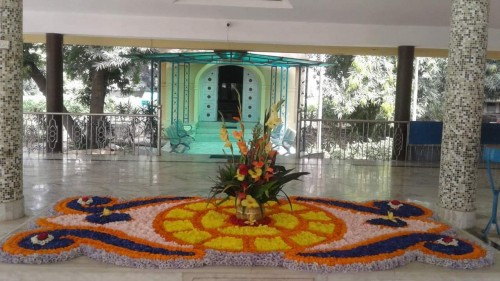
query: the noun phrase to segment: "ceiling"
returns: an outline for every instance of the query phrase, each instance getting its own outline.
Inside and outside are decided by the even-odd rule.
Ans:
[[[419,48],[447,49],[448,43],[451,0],[84,0],[24,0],[24,33],[29,34],[62,33],[66,35],[154,40],[176,40],[186,42],[193,41],[233,43],[244,43],[274,45],[360,47],[395,47],[401,45],[413,45]],[[490,0],[489,39],[489,50],[500,51],[500,0]]]

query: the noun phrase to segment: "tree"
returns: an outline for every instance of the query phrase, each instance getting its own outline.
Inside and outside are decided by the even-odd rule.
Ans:
[[[130,93],[133,87],[141,82],[139,77],[144,62],[138,61],[133,63],[131,59],[122,57],[122,55],[140,51],[136,48],[122,47],[111,47],[73,45],[65,47],[65,56],[66,70],[67,74],[70,79],[80,79],[83,83],[84,87],[79,93],[81,102],[90,106],[90,113],[103,113],[105,97],[109,90],[114,87],[120,90],[124,94]],[[92,117],[87,124],[86,134],[87,136],[87,147],[94,146],[98,143],[97,138],[100,138],[99,124],[104,124],[108,126],[103,120],[104,116]]]
[[[347,55],[345,56],[328,56],[326,61],[329,65],[325,72],[326,76],[334,80],[337,84],[341,85],[343,81],[349,77],[352,64],[354,60],[354,56]]]
[[[324,116],[335,116],[340,119],[359,119],[372,120],[379,119],[386,120],[392,117],[394,109],[394,97],[396,80],[395,57],[365,56],[331,56],[327,61],[332,65],[328,67],[326,73],[327,77],[331,79],[324,84],[331,90],[324,92],[325,96],[323,110]]]
[[[488,60],[486,65],[485,82],[485,95],[487,100],[500,100],[500,61]]]
[[[396,77],[396,57],[366,56],[329,56],[326,62],[330,64],[325,72],[328,79],[323,82],[323,117],[332,119],[358,119],[371,120],[392,118],[394,107],[394,101]],[[418,105],[417,114],[419,120],[443,120],[445,84],[447,65],[447,58],[419,58],[418,89]],[[488,60],[486,64],[485,81],[485,97],[489,100],[500,100],[500,61]]]
[[[144,62],[133,62],[129,59],[121,56],[122,55],[140,51],[136,48],[73,45],[65,47],[64,57],[65,69],[69,79],[78,79],[82,81],[85,87],[79,93],[81,102],[90,106],[90,113],[103,113],[105,95],[113,87],[120,90],[124,94],[130,93],[133,87],[141,83],[140,74]]]
[[[64,69],[66,76],[70,79],[77,79],[81,80],[84,86],[79,92],[80,96],[79,100],[90,107],[90,113],[103,113],[105,95],[113,88],[119,89],[124,93],[130,93],[133,87],[141,84],[140,74],[144,66],[144,62],[133,62],[127,58],[121,57],[121,55],[139,51],[152,52],[150,49],[142,50],[136,48],[114,47],[105,47],[74,45],[68,45],[63,47],[64,57]],[[45,46],[42,44],[24,44],[24,64],[26,77],[33,79],[41,92],[46,95],[45,58]],[[74,120],[70,116],[68,122],[64,122],[67,131],[70,132],[70,137],[76,126]],[[97,136],[89,131],[91,127],[89,122],[86,136]],[[87,145],[91,142],[95,144],[91,139],[87,138]],[[98,122],[98,118],[91,122]],[[67,112],[66,107],[63,112]]]
[[[45,48],[43,44],[35,44],[25,43],[23,46],[23,62],[24,72],[23,70],[24,77],[23,79],[31,78],[35,83],[41,92],[46,96],[46,89],[45,66],[45,57],[41,54],[45,54]]]
[[[418,104],[418,115],[420,120],[434,120],[439,121],[443,120],[444,110],[444,105],[445,85],[447,66],[447,59],[443,58],[420,58],[419,75]],[[487,60],[486,64],[485,79],[485,98],[488,100],[500,100],[500,61],[491,60]]]
[[[443,114],[445,85],[447,64],[447,59],[441,58],[419,58],[418,83],[417,116],[419,120],[432,120],[439,121],[443,119]]]
[[[46,87],[47,83],[45,71],[46,62],[45,61],[45,44],[37,44],[25,43],[23,46],[23,55],[24,79],[30,78],[34,81],[38,88],[41,93],[46,97]],[[72,131],[73,133],[75,128],[75,122],[72,116],[67,116],[67,122],[62,122],[67,132],[71,132],[68,134],[71,139],[73,139]],[[63,112],[68,114],[68,111],[64,105],[63,108]]]

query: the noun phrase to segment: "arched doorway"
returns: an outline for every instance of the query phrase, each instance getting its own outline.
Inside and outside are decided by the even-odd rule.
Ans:
[[[239,66],[229,65],[219,67],[218,80],[219,81],[218,98],[217,104],[219,113],[218,117],[218,121],[221,121],[222,116],[227,121],[233,121],[233,117],[238,116],[238,107],[241,107],[240,100],[237,93],[242,93],[243,85],[243,68]]]
[[[203,74],[200,80],[200,108],[199,121],[206,122],[210,122],[221,121],[221,113],[226,122],[233,122],[233,117],[238,116],[238,106],[241,106],[242,112],[242,118],[244,122],[259,122],[260,118],[261,97],[260,94],[260,83],[256,74],[252,71],[244,67],[232,65],[226,65],[213,68]],[[239,104],[237,93],[234,89],[236,88],[241,95],[241,104]]]

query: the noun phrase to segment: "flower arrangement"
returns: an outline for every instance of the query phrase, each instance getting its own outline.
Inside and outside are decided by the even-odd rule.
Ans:
[[[240,153],[239,159],[234,154],[233,144],[229,138],[229,134],[225,122],[224,117],[220,133],[220,138],[225,142],[224,147],[229,149],[232,157],[227,164],[219,168],[218,175],[215,184],[212,188],[208,199],[212,200],[222,194],[226,194],[224,199],[218,202],[221,203],[231,198],[234,198],[236,207],[241,206],[244,214],[247,208],[260,208],[260,212],[263,216],[264,210],[262,205],[269,201],[274,201],[278,202],[278,195],[281,193],[290,201],[287,195],[283,190],[285,184],[293,180],[298,180],[301,176],[309,174],[308,172],[298,172],[292,173],[293,169],[289,169],[275,164],[276,161],[277,151],[273,149],[270,139],[272,130],[278,126],[281,122],[278,114],[279,110],[285,101],[281,100],[271,106],[269,110],[266,110],[264,125],[258,124],[253,127],[251,140],[247,141],[244,139],[245,133],[245,126],[241,119],[242,114],[241,107],[238,107],[239,117],[233,117],[239,124],[239,130],[232,133]]]

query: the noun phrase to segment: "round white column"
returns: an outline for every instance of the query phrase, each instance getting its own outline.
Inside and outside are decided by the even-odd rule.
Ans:
[[[475,225],[475,206],[478,162],[480,151],[480,143],[482,112],[484,97],[484,80],[488,30],[489,0],[452,0],[451,28],[446,89],[446,100],[440,170],[438,213],[442,218],[454,226],[460,228],[468,228]]]
[[[1,14],[0,31],[1,36],[0,47],[0,62],[2,66],[0,70],[0,178],[0,221],[15,219],[24,216],[24,211],[22,159],[22,62],[23,51],[22,30],[22,0],[0,0],[0,10]]]

